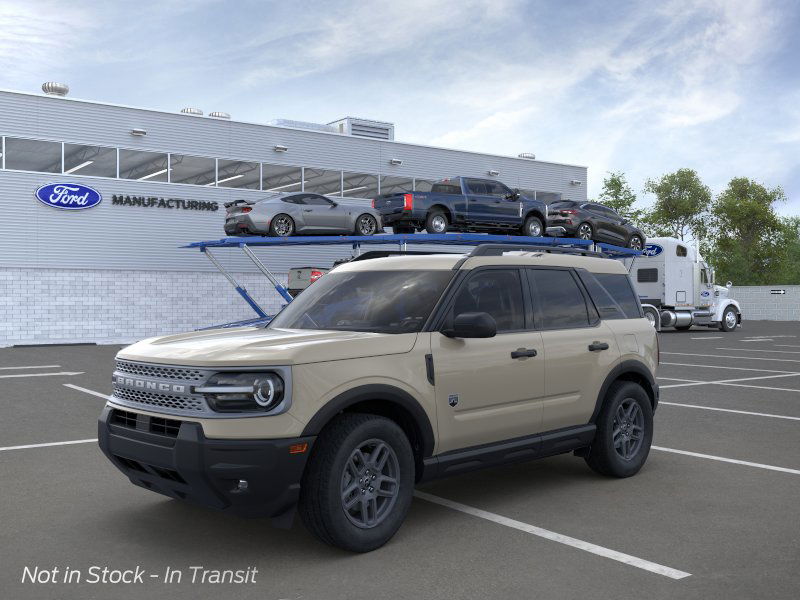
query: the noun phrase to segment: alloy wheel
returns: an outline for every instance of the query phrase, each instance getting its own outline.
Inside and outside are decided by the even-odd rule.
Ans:
[[[291,234],[293,229],[293,225],[289,218],[284,216],[278,216],[273,222],[273,228],[276,234],[277,235],[282,237],[287,236]]]
[[[369,236],[374,234],[377,226],[374,218],[368,215],[364,215],[359,218],[358,227],[360,234],[365,236]]]
[[[584,223],[579,226],[578,231],[578,239],[588,240],[592,238],[592,229],[590,225]]]
[[[731,309],[725,313],[725,322],[728,328],[732,329],[736,326],[737,322],[737,317],[735,313]]]
[[[438,233],[445,233],[447,226],[447,222],[446,218],[442,215],[435,215],[431,220],[431,224],[433,229]]]
[[[532,220],[528,227],[528,233],[527,231],[528,236],[533,237],[538,237],[542,235],[542,228],[540,223],[536,220]]]
[[[614,417],[613,426],[613,441],[615,450],[619,456],[625,460],[631,460],[637,455],[643,444],[644,430],[644,415],[637,401],[632,398],[625,398],[618,407]]]
[[[390,445],[379,439],[369,439],[354,449],[347,461],[341,480],[341,506],[348,520],[359,528],[370,529],[384,521],[391,512],[398,498],[400,487],[400,470],[397,455]]]
[[[641,250],[642,248],[642,242],[641,238],[637,236],[633,236],[630,241],[628,246],[632,249],[637,250]]]

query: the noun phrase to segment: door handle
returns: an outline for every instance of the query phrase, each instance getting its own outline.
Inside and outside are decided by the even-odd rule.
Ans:
[[[313,209],[303,209],[303,212],[313,212]]]
[[[588,350],[591,351],[600,351],[609,349],[609,344],[607,343],[595,341],[596,342],[594,342],[588,346]]]
[[[515,351],[511,351],[511,358],[514,359],[529,357],[533,357],[537,356],[537,350],[533,349],[520,348]]]

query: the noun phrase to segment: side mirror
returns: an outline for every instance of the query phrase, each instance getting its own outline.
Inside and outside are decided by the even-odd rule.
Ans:
[[[331,201],[330,209],[331,208],[336,208],[338,205],[338,203],[334,201]]]
[[[484,312],[468,312],[457,315],[454,320],[453,327],[449,329],[442,330],[441,333],[446,336],[452,338],[486,338],[495,337],[497,330],[496,322],[492,316]]]

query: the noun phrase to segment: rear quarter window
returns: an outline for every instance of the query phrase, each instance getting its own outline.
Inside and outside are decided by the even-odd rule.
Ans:
[[[639,318],[643,316],[641,305],[627,274],[620,274],[588,273],[588,271],[580,271],[579,274],[602,318],[610,319]]]

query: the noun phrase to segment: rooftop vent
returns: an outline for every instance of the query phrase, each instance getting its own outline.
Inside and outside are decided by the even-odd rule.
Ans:
[[[42,89],[44,93],[49,95],[56,96],[65,97],[69,92],[69,87],[67,84],[55,82],[46,82],[42,84]]]
[[[351,117],[346,117],[328,124],[336,127],[337,132],[358,137],[364,137],[373,139],[388,140],[394,140],[394,123],[376,121]]]
[[[535,160],[535,154],[527,152],[523,152],[523,153],[518,154],[518,157],[522,159],[533,160]]]
[[[268,125],[315,131],[330,133],[334,133],[337,131],[335,127],[329,125],[310,122],[300,121],[285,119],[275,119],[268,122]]]
[[[220,119],[228,119],[228,121],[231,117],[230,113],[218,111],[216,111],[209,113],[209,117]]]
[[[190,107],[186,107],[186,108],[181,109],[180,113],[192,115],[201,116],[203,115],[203,111],[197,108]]]

